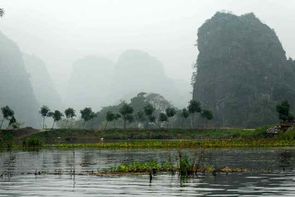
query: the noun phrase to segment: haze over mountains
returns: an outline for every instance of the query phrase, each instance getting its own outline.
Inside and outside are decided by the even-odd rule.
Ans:
[[[154,57],[145,52],[137,50],[128,50],[121,54],[116,63],[106,58],[97,56],[89,56],[77,60],[73,65],[70,79],[68,83],[68,88],[64,95],[64,102],[56,89],[55,84],[48,72],[45,64],[39,57],[21,52],[17,45],[1,32],[0,37],[1,41],[0,50],[1,59],[0,60],[1,72],[0,85],[1,83],[0,93],[1,97],[0,102],[1,106],[8,105],[16,112],[16,116],[20,121],[24,123],[23,126],[41,126],[37,124],[41,116],[38,113],[40,106],[47,105],[51,110],[58,109],[62,110],[68,107],[74,107],[77,111],[87,106],[98,110],[104,106],[116,104],[123,100],[127,100],[134,96],[139,92],[155,92],[163,95],[176,106],[184,107],[190,98],[190,86],[184,82],[174,80],[166,76],[162,63]]]
[[[159,93],[172,102],[176,106],[185,106],[191,97],[190,92],[190,86],[184,83],[168,78],[165,73],[162,63],[154,57],[143,51],[137,50],[127,50],[121,54],[116,63],[113,63],[112,61],[102,57],[91,56],[80,59],[73,64],[73,69],[69,83],[68,92],[66,98],[67,103],[71,106],[80,109],[86,106],[90,106],[97,110],[101,107],[118,103],[122,100],[127,100],[134,96],[140,92],[152,92]]]
[[[225,12],[218,12],[210,19],[205,21],[203,25],[199,28],[197,46],[199,51],[194,78],[193,98],[201,102],[204,107],[213,111],[214,117],[214,125],[221,126],[248,127],[254,127],[273,123],[278,121],[274,106],[284,99],[290,100],[291,105],[295,105],[294,100],[295,92],[294,87],[295,81],[294,60],[286,58],[286,53],[276,33],[253,14],[247,14],[239,16]],[[107,55],[99,53],[89,56],[73,56],[75,60],[70,71],[64,76],[66,90],[59,95],[56,77],[50,76],[46,68],[47,63],[37,56],[25,54],[27,48],[22,48],[23,53],[16,44],[5,35],[1,33],[0,58],[1,74],[0,106],[9,105],[16,111],[16,117],[28,124],[34,125],[35,120],[40,119],[38,112],[40,105],[48,105],[52,110],[73,107],[77,110],[90,106],[96,111],[105,106],[118,104],[122,100],[127,100],[140,92],[151,92],[161,94],[173,105],[177,107],[185,107],[191,98],[191,88],[187,80],[175,80],[166,74],[167,67],[160,61],[161,57],[156,56],[141,49],[126,50],[120,53],[117,58],[111,58]],[[93,45],[93,47],[103,48],[104,45]],[[178,53],[170,53],[171,58]],[[70,75],[69,81],[66,75]]]
[[[23,53],[23,57],[26,70],[29,74],[30,80],[36,97],[39,103],[39,105],[45,105],[49,106],[54,109],[63,109],[62,99],[61,98],[57,91],[55,86],[49,73],[44,62],[39,58],[34,55],[24,54]]]
[[[38,126],[38,108],[39,106],[32,87],[30,80],[30,76],[26,70],[22,55],[22,54],[16,43],[15,43],[0,32],[0,96],[0,103],[1,107],[8,105],[15,111],[15,115],[18,120],[26,125],[34,126]]]

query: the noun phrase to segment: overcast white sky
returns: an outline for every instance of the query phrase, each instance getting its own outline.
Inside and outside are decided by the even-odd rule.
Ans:
[[[289,0],[41,0],[0,0],[0,7],[4,8],[6,13],[0,24],[0,30],[17,42],[24,52],[35,54],[44,60],[53,78],[58,86],[58,90],[62,92],[66,85],[67,79],[71,71],[72,62],[81,57],[89,55],[98,55],[108,57],[115,61],[119,54],[126,49],[140,49],[146,51],[163,62],[167,75],[173,78],[183,79],[189,82],[191,77],[192,66],[197,56],[197,50],[194,45],[197,38],[197,28],[207,19],[211,17],[216,11],[227,10],[239,15],[249,12],[253,12],[265,23],[274,28],[283,44],[288,56],[295,57],[295,0]]]

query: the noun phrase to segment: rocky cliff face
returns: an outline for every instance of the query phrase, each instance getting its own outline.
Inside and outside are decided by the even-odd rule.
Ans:
[[[17,45],[0,32],[0,107],[7,105],[15,111],[15,114],[18,121],[24,124],[21,126],[39,126],[38,104],[36,99],[30,82],[29,75],[26,71],[22,55]]]
[[[63,109],[62,104],[62,102],[60,96],[55,88],[54,84],[49,74],[44,62],[39,58],[33,55],[25,54],[23,56],[27,72],[28,72],[30,76],[30,80],[35,94],[39,104],[42,105],[47,105],[50,109],[54,110],[55,109]]]
[[[242,127],[255,127],[273,123],[277,121],[277,115],[275,111],[275,105],[280,101],[286,99],[294,106],[295,86],[295,81],[294,62],[286,59],[285,52],[278,38],[273,30],[263,23],[252,13],[240,16],[224,13],[216,13],[212,18],[208,20],[199,28],[197,44],[199,52],[196,67],[197,70],[194,76],[194,87],[193,98],[199,101],[208,108],[212,110],[215,116],[214,123],[219,126]]]

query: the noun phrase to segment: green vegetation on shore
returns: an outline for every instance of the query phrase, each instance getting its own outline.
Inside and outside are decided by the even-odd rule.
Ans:
[[[234,129],[212,130],[182,130],[178,129],[172,130],[93,130],[82,130],[62,129],[43,131],[38,131],[33,134],[22,136],[17,132],[1,131],[0,134],[1,148],[18,147],[30,148],[43,147],[70,148],[88,148],[111,149],[121,148],[121,149],[144,148],[196,148],[200,147],[209,148],[251,147],[274,147],[295,146],[295,130],[290,130],[273,137],[267,137],[266,128],[261,128],[256,130]]]
[[[92,144],[58,144],[44,145],[44,147],[65,148],[65,149],[70,148],[87,148],[110,149],[143,149],[148,148],[146,149],[171,148],[181,148],[179,149],[186,148],[232,148],[255,147],[280,147],[295,146],[295,141],[293,140],[270,139],[246,140],[233,139],[229,140],[223,139],[225,140],[214,140],[207,140],[149,140],[140,141],[116,142],[112,142],[106,143],[104,142]]]
[[[30,136],[30,138],[34,138],[39,140],[46,144],[53,144],[92,143],[97,143],[104,139],[104,141],[125,140],[158,140],[162,139],[169,140],[181,139],[185,140],[224,139],[245,139],[251,138],[255,139],[260,138],[266,138],[266,127],[261,129],[252,130],[236,129],[223,129],[201,130],[186,130],[180,129],[142,130],[134,129],[124,130],[120,129],[112,130],[94,130],[72,129],[62,129],[50,130],[42,132],[37,133]]]

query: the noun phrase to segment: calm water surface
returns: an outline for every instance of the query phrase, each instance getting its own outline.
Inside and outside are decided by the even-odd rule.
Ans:
[[[217,168],[226,166],[253,169],[251,173],[236,174],[203,175],[183,181],[180,181],[177,175],[173,176],[168,174],[158,175],[154,177],[152,183],[149,183],[149,176],[145,175],[114,177],[98,177],[89,175],[85,175],[94,171],[106,169],[124,162],[157,160],[158,161],[176,160],[178,152],[177,150],[100,150],[93,149],[67,150],[42,150],[38,152],[0,152],[0,196],[241,196],[295,196],[295,148],[279,149],[215,149],[205,150],[205,158],[204,162]],[[184,152],[193,156],[200,152],[197,150],[181,150]],[[35,175],[34,173],[39,171],[49,173],[47,174]],[[75,170],[76,176],[71,175],[71,170]]]

